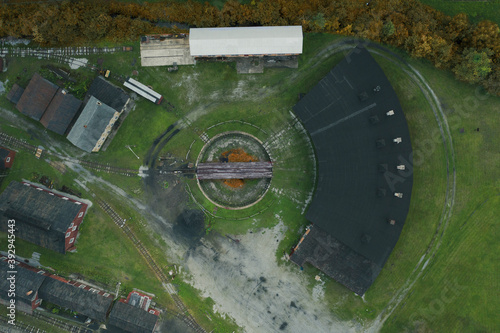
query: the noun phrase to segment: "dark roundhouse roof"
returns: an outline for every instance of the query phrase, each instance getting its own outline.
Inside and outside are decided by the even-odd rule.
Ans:
[[[318,166],[318,179],[317,188],[306,216],[313,224],[310,234],[296,250],[290,259],[301,265],[307,261],[317,266],[320,261],[313,254],[319,252],[309,248],[318,244],[331,255],[331,262],[326,264],[323,254],[321,267],[329,267],[325,272],[362,296],[375,279],[397,242],[408,213],[412,188],[411,156],[412,150],[408,128],[403,111],[396,94],[381,68],[365,48],[356,47],[305,96],[295,105],[294,110],[311,136],[315,149]],[[321,241],[326,233],[332,241],[326,245]],[[394,197],[395,192],[403,193],[403,198]],[[406,169],[402,171],[396,168],[403,163]],[[400,144],[392,141],[399,137],[403,140]],[[392,109],[395,114],[389,117],[386,113]],[[390,224],[388,220],[395,220],[395,224]]]

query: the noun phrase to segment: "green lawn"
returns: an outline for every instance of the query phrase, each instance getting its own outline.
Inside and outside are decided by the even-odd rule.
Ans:
[[[500,0],[474,1],[464,1],[442,0],[418,0],[421,2],[441,11],[447,15],[453,16],[460,13],[466,13],[469,17],[471,21],[476,23],[482,20],[490,20],[500,25]]]
[[[383,329],[388,332],[399,332],[404,330],[470,332],[491,332],[496,330],[500,325],[496,311],[500,306],[499,300],[497,296],[499,263],[493,254],[499,252],[499,245],[495,238],[499,232],[498,217],[500,213],[499,197],[500,189],[500,151],[498,143],[498,129],[500,122],[498,115],[499,98],[485,95],[478,87],[456,82],[450,73],[435,70],[427,64],[416,63],[417,69],[421,71],[435,91],[444,105],[452,134],[456,157],[457,185],[454,212],[447,230],[443,238],[441,248],[422,279],[414,287],[414,293],[402,302],[407,304],[395,312]]]

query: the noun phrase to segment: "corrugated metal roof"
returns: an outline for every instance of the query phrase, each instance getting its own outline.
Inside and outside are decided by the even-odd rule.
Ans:
[[[113,117],[116,111],[93,96],[91,96],[81,114],[68,134],[67,139],[76,146],[81,149],[88,152],[92,152],[93,149]]]
[[[236,55],[266,55],[301,54],[303,41],[302,26],[271,26],[269,27],[236,27],[214,28],[194,28],[190,29],[189,43],[191,56],[210,56],[223,55],[227,56]]]

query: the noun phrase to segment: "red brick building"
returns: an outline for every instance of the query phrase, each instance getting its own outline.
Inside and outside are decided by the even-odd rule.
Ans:
[[[8,219],[15,219],[16,236],[27,241],[63,254],[67,251],[72,251],[76,249],[75,244],[79,229],[85,215],[87,208],[87,204],[74,199],[25,182],[21,183],[13,181],[0,196],[0,230],[6,232],[8,227],[7,224]]]

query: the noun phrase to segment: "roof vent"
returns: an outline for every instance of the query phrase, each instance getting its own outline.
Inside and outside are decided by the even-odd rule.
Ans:
[[[385,147],[385,140],[383,139],[378,139],[376,142],[376,144],[377,148],[381,148]]]
[[[386,190],[383,188],[378,188],[377,191],[377,196],[380,197],[385,197],[386,193]]]
[[[358,94],[358,98],[360,101],[364,101],[368,99],[369,97],[367,93],[365,92],[367,91],[362,91],[362,92]]]
[[[374,116],[369,117],[369,120],[371,124],[375,124],[379,122],[379,120],[378,116],[374,115]]]
[[[388,165],[386,164],[378,164],[378,172],[383,173],[387,172],[388,170]]]
[[[103,104],[99,101],[97,101],[97,105],[99,105],[99,106]]]
[[[368,243],[370,242],[372,237],[368,234],[363,234],[361,238],[361,242],[364,243]]]

